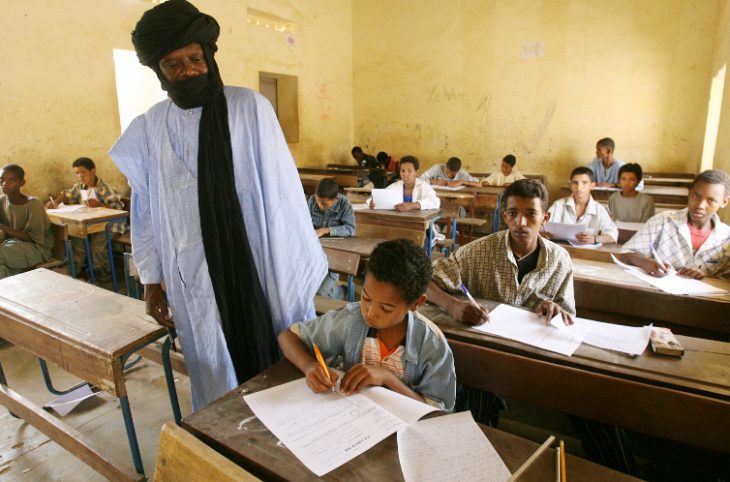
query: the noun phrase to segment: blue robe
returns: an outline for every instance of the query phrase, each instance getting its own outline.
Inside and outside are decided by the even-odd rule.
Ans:
[[[134,120],[112,148],[109,153],[132,187],[131,221],[133,254],[143,284],[165,283],[168,299],[190,376],[193,411],[201,408],[238,385],[226,344],[208,270],[201,238],[197,191],[198,129],[202,108],[184,110],[165,99]],[[303,191],[296,168],[270,103],[263,97],[249,89],[225,87],[236,185],[249,241],[262,287],[270,306],[276,335],[292,323],[314,317],[313,296],[327,272],[327,260],[313,230]]]

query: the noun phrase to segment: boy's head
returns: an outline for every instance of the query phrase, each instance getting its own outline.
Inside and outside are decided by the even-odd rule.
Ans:
[[[318,207],[324,211],[326,211],[332,207],[335,203],[339,192],[339,187],[334,178],[323,178],[318,182],[315,193],[315,199]]]
[[[446,166],[445,173],[449,179],[454,179],[461,168],[462,163],[460,159],[456,157],[452,157],[447,160]]]
[[[516,163],[516,158],[513,154],[509,154],[504,157],[501,163],[500,170],[504,176],[509,176],[512,172],[512,170]]]
[[[419,169],[419,162],[417,158],[413,156],[404,156],[400,161],[400,176],[404,183],[409,184],[409,185],[414,183]]]
[[[541,227],[550,218],[547,212],[548,194],[546,188],[541,182],[533,179],[522,179],[513,183],[504,191],[502,204],[503,212],[502,217],[510,232],[511,242],[526,246],[533,243],[539,235]]]
[[[376,155],[376,159],[378,163],[383,165],[387,167],[390,161],[390,157],[386,152],[382,151]]]
[[[576,168],[571,172],[570,181],[570,188],[573,196],[583,198],[589,196],[592,189],[595,187],[593,171],[587,167],[582,166]]]
[[[3,166],[0,170],[0,186],[3,193],[10,196],[11,195],[18,194],[25,183],[24,175],[25,175],[23,168],[15,164],[10,164]]]
[[[635,162],[622,165],[619,169],[619,184],[623,191],[630,192],[634,191],[643,178],[643,172],[641,166]]]
[[[432,276],[431,263],[423,248],[417,246],[408,240],[399,239],[381,243],[374,249],[369,260],[361,297],[361,310],[367,325],[377,329],[385,329],[398,325],[404,321],[408,311],[414,311],[426,301],[425,290]]]
[[[689,190],[688,203],[688,214],[691,221],[698,224],[703,225],[708,222],[717,211],[727,205],[730,199],[730,177],[725,171],[713,169],[702,172],[695,178]]]
[[[606,160],[610,158],[615,150],[615,145],[614,141],[610,138],[603,138],[598,141],[596,145],[596,157],[602,160]]]
[[[96,177],[95,166],[94,162],[90,158],[82,157],[75,160],[72,164],[73,169],[78,181],[82,184],[87,185],[93,184]]]
[[[360,163],[362,160],[364,156],[363,150],[358,146],[354,146],[351,150],[351,154],[354,159]]]

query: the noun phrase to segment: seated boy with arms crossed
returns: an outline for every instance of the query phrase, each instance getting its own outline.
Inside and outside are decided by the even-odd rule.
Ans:
[[[516,162],[516,158],[513,154],[508,154],[502,160],[499,172],[492,173],[486,178],[481,181],[482,185],[502,186],[509,185],[518,180],[525,179],[525,176],[514,168]]]
[[[652,196],[639,192],[637,188],[641,181],[643,176],[643,172],[641,166],[635,162],[622,165],[619,169],[619,185],[621,190],[612,194],[608,201],[608,208],[612,219],[616,221],[627,222],[637,222],[644,223],[653,216],[655,212],[655,208]]]
[[[328,378],[313,356],[313,343],[320,348],[326,360],[342,356],[345,374],[339,388],[346,395],[358,392],[370,385],[383,386],[401,394],[451,412],[455,404],[456,378],[452,353],[443,334],[434,324],[414,313],[426,300],[425,291],[432,274],[430,262],[423,249],[406,240],[394,240],[381,243],[375,248],[369,261],[360,303],[352,303],[338,311],[331,311],[319,318],[294,324],[279,335],[279,342],[284,355],[305,374],[308,385],[315,393],[330,390],[337,379],[336,372],[330,371],[333,381]]]

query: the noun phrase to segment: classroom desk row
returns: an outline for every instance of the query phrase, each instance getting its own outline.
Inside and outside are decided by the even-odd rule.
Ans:
[[[687,206],[688,202],[688,188],[683,186],[661,185],[645,185],[644,189],[640,192],[652,196],[655,205],[662,206],[670,206],[682,208]],[[600,202],[607,201],[614,192],[618,192],[618,189],[602,188],[596,188],[591,191],[591,195],[595,200]],[[561,187],[561,196],[566,197],[571,196],[570,184],[566,184]]]

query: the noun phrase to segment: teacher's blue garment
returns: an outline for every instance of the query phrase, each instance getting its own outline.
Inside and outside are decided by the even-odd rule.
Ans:
[[[131,221],[133,254],[143,284],[165,283],[169,302],[190,377],[193,411],[218,398],[238,385],[224,336],[205,257],[200,230],[197,189],[198,129],[202,108],[183,110],[167,100],[157,104],[132,122],[109,153],[132,187]],[[234,87],[225,87],[237,192],[260,281],[270,307],[276,335],[292,323],[314,317],[313,297],[327,271],[326,258],[314,233],[298,173],[270,104],[266,99],[251,90]]]

